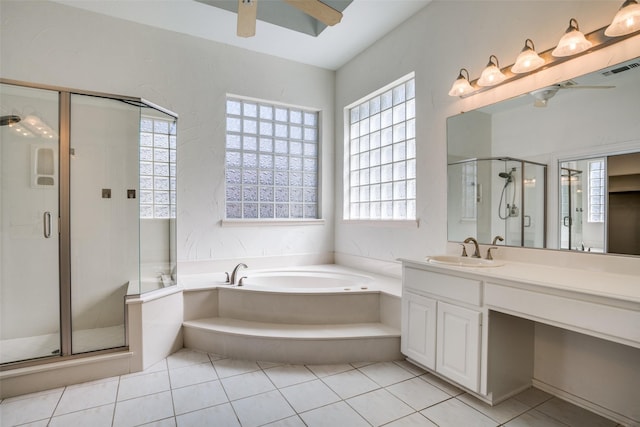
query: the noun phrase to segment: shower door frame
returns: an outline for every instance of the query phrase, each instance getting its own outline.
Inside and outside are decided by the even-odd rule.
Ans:
[[[4,84],[58,92],[59,98],[58,124],[59,142],[59,191],[58,226],[59,238],[59,287],[60,309],[60,354],[49,356],[6,363],[0,366],[0,371],[9,370],[67,360],[88,357],[95,355],[127,351],[129,347],[128,320],[125,309],[124,324],[124,346],[72,354],[72,303],[71,238],[71,129],[71,95],[80,95],[117,100],[143,107],[149,107],[174,117],[178,118],[177,114],[144,99],[135,97],[74,89],[57,86],[33,83],[9,79],[0,78],[0,84]]]

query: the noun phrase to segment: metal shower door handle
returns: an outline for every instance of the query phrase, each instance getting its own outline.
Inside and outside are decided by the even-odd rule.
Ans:
[[[47,211],[46,211],[43,216],[43,233],[45,238],[50,238],[51,234],[51,213]]]

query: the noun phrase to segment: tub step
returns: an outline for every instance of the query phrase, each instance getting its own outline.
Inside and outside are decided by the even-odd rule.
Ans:
[[[268,323],[217,317],[187,321],[183,323],[185,347],[236,358],[276,362],[309,364],[344,363],[356,361],[387,361],[401,359],[400,346],[400,330],[381,323],[357,323],[328,325]]]

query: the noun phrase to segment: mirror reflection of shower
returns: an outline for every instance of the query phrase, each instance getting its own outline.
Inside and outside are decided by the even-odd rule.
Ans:
[[[516,200],[516,191],[514,181],[514,175],[517,169],[514,167],[508,172],[501,172],[498,174],[500,178],[505,179],[505,182],[501,194],[498,209],[498,215],[500,219],[505,220],[511,217],[517,217],[519,214],[519,210],[515,202]],[[509,197],[507,193],[509,188],[512,190],[510,191],[511,197],[511,203],[507,202]]]

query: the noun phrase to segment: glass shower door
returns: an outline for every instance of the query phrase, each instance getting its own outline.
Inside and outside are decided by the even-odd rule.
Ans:
[[[0,89],[0,264],[0,363],[15,362],[60,354],[59,241],[58,225],[59,209],[58,193],[59,189],[59,163],[58,108],[59,94],[55,91],[1,84]]]
[[[583,241],[582,234],[583,208],[582,210],[582,171],[566,167],[561,167],[561,216],[560,220],[561,228],[561,249],[579,250],[583,250],[581,246]]]
[[[138,278],[139,255],[138,156],[138,144],[140,124],[140,107],[117,99],[71,94],[70,161],[71,258],[73,262],[71,273],[71,296],[72,354],[126,346],[124,300],[130,280]]]

